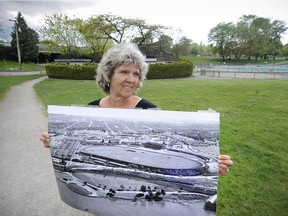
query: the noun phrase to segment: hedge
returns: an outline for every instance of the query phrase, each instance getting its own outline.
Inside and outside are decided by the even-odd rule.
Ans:
[[[193,64],[192,62],[182,61],[177,61],[179,62],[164,63],[160,63],[150,64],[150,66],[149,71],[147,75],[147,79],[160,79],[179,78],[189,77],[192,75],[193,71]]]
[[[86,64],[80,65],[76,65],[64,63],[50,63],[45,65],[46,71],[49,78],[65,79],[82,80],[95,80],[96,70],[97,64],[93,63]],[[190,77],[193,72],[193,63],[185,61],[177,61],[179,62],[163,63],[158,63],[150,64],[149,71],[147,75],[147,79],[160,79],[179,78]]]
[[[97,64],[93,63],[85,64],[82,65],[62,63],[50,63],[45,65],[46,72],[49,78],[65,79],[80,80],[95,80],[96,70]]]

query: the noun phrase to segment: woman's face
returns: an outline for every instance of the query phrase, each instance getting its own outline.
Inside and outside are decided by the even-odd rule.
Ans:
[[[139,78],[140,72],[139,68],[136,64],[132,63],[130,64],[123,64],[114,69],[114,73],[110,81],[110,94],[113,94],[119,97],[129,97],[133,95],[136,90],[139,86]]]

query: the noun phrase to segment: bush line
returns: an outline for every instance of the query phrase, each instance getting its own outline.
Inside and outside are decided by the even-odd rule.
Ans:
[[[96,63],[87,63],[80,65],[76,64],[62,63],[50,63],[45,65],[46,72],[49,78],[63,79],[80,80],[95,80],[96,71],[97,65]],[[193,63],[186,61],[176,61],[178,62],[164,63],[155,63],[149,65],[149,71],[147,75],[147,79],[164,79],[181,78],[190,77],[193,72]]]

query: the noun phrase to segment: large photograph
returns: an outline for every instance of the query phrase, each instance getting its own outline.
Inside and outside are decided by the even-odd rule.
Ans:
[[[167,216],[216,215],[215,200],[217,196],[218,178],[219,130],[220,126],[219,113],[213,112],[188,112],[159,110],[125,109],[67,106],[48,106],[48,129],[51,136],[50,150],[57,183],[61,199],[67,204],[75,208],[102,216],[142,216],[146,215],[155,216],[163,215]]]

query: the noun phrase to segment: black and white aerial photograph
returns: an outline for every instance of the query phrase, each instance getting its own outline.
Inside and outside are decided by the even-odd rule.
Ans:
[[[170,216],[180,215],[185,216],[197,216],[216,215],[216,204],[218,184],[218,166],[220,117],[219,113],[213,112],[191,112],[156,110],[106,108],[71,106],[48,106],[48,130],[51,136],[50,151],[56,179],[60,196],[63,202],[77,209],[88,212],[95,213],[99,216],[157,216],[161,215]]]

